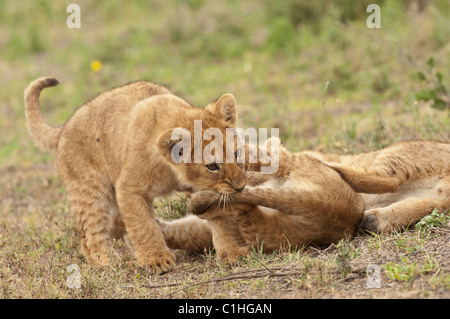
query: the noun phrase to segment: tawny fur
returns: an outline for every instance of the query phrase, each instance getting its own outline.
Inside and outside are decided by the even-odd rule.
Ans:
[[[40,78],[30,84],[25,94],[27,124],[34,141],[42,150],[56,151],[58,167],[66,189],[71,211],[80,234],[82,251],[87,260],[94,265],[107,265],[112,251],[112,238],[121,238],[127,233],[135,250],[138,263],[149,268],[154,273],[161,273],[175,267],[175,257],[165,244],[163,235],[154,217],[153,199],[158,196],[164,196],[174,191],[186,189],[197,190],[208,189],[218,192],[235,192],[245,186],[246,178],[241,167],[235,163],[219,164],[220,169],[214,172],[208,171],[204,162],[175,164],[171,158],[171,149],[177,141],[171,139],[172,130],[176,128],[187,128],[193,137],[194,120],[201,120],[203,131],[210,127],[219,128],[224,135],[227,128],[234,128],[237,119],[236,102],[231,94],[225,94],[203,109],[194,107],[162,86],[142,81],[131,83],[103,93],[79,108],[65,124],[57,129],[46,124],[40,111],[39,96],[43,88],[58,85],[58,80],[51,78]],[[193,138],[190,149],[194,152]]]
[[[450,209],[450,144],[436,141],[413,141],[398,143],[384,149],[377,151],[353,155],[330,156],[316,153],[317,158],[327,163],[341,173],[344,179],[357,191],[361,193],[365,204],[365,210],[361,225],[364,229],[374,232],[391,232],[395,230],[400,230],[412,225],[428,214],[432,212],[434,208],[443,211]]]
[[[221,208],[211,192],[202,192],[193,196],[191,206],[194,213],[204,220],[189,218],[190,229],[196,229],[197,233],[190,233],[189,237],[202,242],[212,242],[222,260],[236,261],[237,256],[248,254],[248,245],[263,245],[264,251],[271,251],[280,247],[305,245],[310,243],[329,244],[345,237],[350,238],[359,225],[362,229],[374,232],[389,232],[410,226],[437,208],[442,211],[450,209],[450,144],[431,141],[414,141],[395,144],[382,150],[354,155],[326,154],[308,151],[292,153],[283,148],[280,153],[280,171],[272,177],[251,174],[249,185],[257,178],[258,187],[248,187],[242,192],[231,195],[227,202],[233,203],[232,207]],[[183,227],[182,221],[177,221],[177,227],[172,227],[170,222],[163,224],[164,234],[171,232],[172,239],[178,233],[178,240],[183,241],[186,248],[189,240],[184,235],[189,231]],[[171,241],[171,247],[177,248],[177,241]],[[340,177],[329,171],[331,167]]]
[[[212,242],[219,259],[230,262],[236,261],[237,257],[249,253],[251,246],[262,247],[265,253],[284,247],[299,247],[310,244],[321,246],[328,245],[344,238],[352,238],[357,228],[363,213],[364,205],[361,195],[356,193],[341,177],[337,171],[308,154],[291,152],[280,145],[278,158],[279,168],[275,174],[265,175],[255,172],[249,172],[249,184],[244,190],[222,198],[209,191],[201,192],[193,195],[190,205],[191,211],[200,218],[196,220],[192,217],[186,220],[186,225],[181,221],[160,223],[166,238],[172,238],[168,243],[171,248],[180,248],[178,244],[182,242],[185,248],[188,242],[192,243],[192,250],[202,250],[194,245],[200,242]],[[250,169],[258,170],[262,164],[257,164]],[[193,223],[198,223],[194,229]],[[192,233],[195,228],[198,232]]]

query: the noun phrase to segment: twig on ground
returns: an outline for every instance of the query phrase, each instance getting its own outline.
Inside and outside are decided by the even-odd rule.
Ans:
[[[245,271],[234,274],[216,278],[209,279],[191,284],[170,292],[162,296],[161,298],[165,298],[172,295],[184,290],[194,287],[210,283],[226,281],[252,279],[264,277],[270,278],[275,277],[287,277],[288,282],[279,288],[284,288],[292,284],[292,276],[295,276],[305,274],[304,270],[286,272],[284,273],[276,272],[273,270],[288,270],[280,267],[269,269],[265,266],[265,269],[260,269]],[[152,289],[159,288],[173,287],[184,284],[180,282],[177,283],[147,286]],[[350,272],[362,276],[367,271],[364,269],[355,269]],[[257,274],[245,274],[243,273],[255,272],[259,271],[263,271],[263,273]],[[354,279],[353,277],[350,279]]]

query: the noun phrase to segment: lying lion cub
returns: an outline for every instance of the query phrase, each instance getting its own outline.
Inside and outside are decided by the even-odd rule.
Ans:
[[[193,216],[170,222],[160,222],[169,247],[200,251],[207,247],[215,246],[219,259],[232,262],[240,255],[248,254],[250,245],[258,246],[262,245],[266,253],[285,246],[301,246],[312,243],[321,246],[336,242],[343,238],[351,238],[355,232],[364,210],[364,203],[360,194],[356,193],[337,171],[312,156],[301,153],[293,153],[279,145],[277,157],[271,154],[272,158],[278,158],[278,171],[270,175],[265,175],[255,172],[249,172],[249,184],[243,191],[230,195],[221,201],[221,197],[212,192],[201,192],[193,195],[191,202],[191,211],[203,220]],[[256,164],[250,169],[257,170],[264,164]],[[278,139],[270,139],[268,143],[279,143]],[[231,206],[224,205],[232,202]]]
[[[450,209],[450,143],[431,141],[413,141],[395,144],[382,150],[354,155],[329,155],[317,153],[309,153],[320,160],[326,162],[340,173],[345,181],[349,183],[355,191],[360,192],[365,204],[365,211],[361,224],[364,229],[374,232],[390,232],[405,228],[415,223],[428,214],[432,212],[434,208],[444,211]]]
[[[353,235],[359,224],[368,230],[376,232],[387,232],[405,227],[416,222],[436,208],[443,210],[450,208],[450,144],[425,141],[400,143],[379,151],[353,155],[336,155],[305,151],[294,153],[280,146],[279,171],[271,177],[250,173],[249,187],[230,196],[231,207],[222,207],[212,192],[201,192],[194,195],[191,201],[191,211],[203,220],[192,217],[161,224],[169,247],[196,250],[214,245],[221,260],[235,261],[237,256],[247,254],[251,245],[262,246],[265,251],[269,252],[282,247],[302,246],[308,244],[327,245]]]
[[[174,95],[164,87],[144,81],[135,82],[111,90],[101,94],[78,109],[62,127],[50,127],[43,119],[39,104],[39,96],[42,89],[58,85],[58,80],[51,78],[40,78],[30,84],[25,94],[27,124],[34,141],[41,149],[57,151],[57,164],[66,189],[71,211],[81,236],[81,247],[86,260],[95,265],[107,265],[112,249],[112,238],[122,238],[126,231],[136,252],[138,263],[158,274],[174,267],[175,257],[165,244],[163,235],[154,218],[153,199],[158,196],[164,196],[175,190],[190,189],[210,189],[216,192],[236,192],[246,186],[246,178],[240,165],[233,162],[224,164],[184,163],[175,164],[171,156],[172,148],[179,140],[172,140],[172,131],[176,128],[184,128],[193,134],[195,120],[202,120],[202,129],[215,128],[225,134],[227,128],[234,128],[237,119],[235,98],[230,94],[225,94],[203,109],[193,107],[184,100]]]

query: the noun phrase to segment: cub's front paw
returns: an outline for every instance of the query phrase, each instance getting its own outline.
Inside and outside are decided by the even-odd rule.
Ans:
[[[189,208],[192,214],[199,215],[204,214],[210,207],[213,200],[217,193],[212,191],[203,191],[196,193],[193,195],[189,204]]]
[[[246,256],[250,255],[250,247],[248,246],[242,246],[244,247],[233,248],[235,249],[219,250],[217,252],[217,256],[219,260],[220,261],[227,264],[231,264],[232,265],[237,263],[240,256]]]
[[[150,253],[142,254],[138,254],[137,260],[139,265],[143,266],[149,270],[153,274],[159,275],[168,271],[174,268],[176,264],[175,260],[175,256],[168,249],[163,251],[159,251]]]

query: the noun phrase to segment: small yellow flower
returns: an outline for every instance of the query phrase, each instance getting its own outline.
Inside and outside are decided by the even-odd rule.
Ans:
[[[91,62],[91,69],[96,72],[100,71],[100,70],[102,67],[102,63],[100,61],[96,60],[95,60]]]

